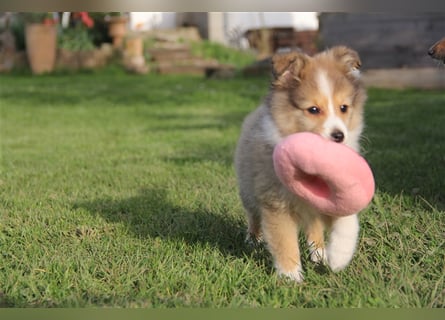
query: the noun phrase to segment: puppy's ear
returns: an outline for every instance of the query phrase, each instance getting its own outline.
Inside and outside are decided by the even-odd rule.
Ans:
[[[273,80],[272,84],[275,87],[286,89],[296,86],[300,81],[300,76],[304,66],[306,63],[309,57],[303,53],[297,52],[291,52],[287,53],[283,53],[275,54],[272,58]]]
[[[360,76],[361,61],[359,56],[357,52],[345,46],[337,46],[330,49],[330,50],[334,57],[344,65],[346,73],[356,78]]]

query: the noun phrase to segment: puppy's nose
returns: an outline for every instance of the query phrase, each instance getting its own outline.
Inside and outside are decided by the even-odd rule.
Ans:
[[[331,133],[331,137],[333,141],[339,143],[343,142],[344,138],[344,133],[342,131],[336,130]]]
[[[433,56],[435,53],[435,51],[433,47],[428,50],[428,55]]]

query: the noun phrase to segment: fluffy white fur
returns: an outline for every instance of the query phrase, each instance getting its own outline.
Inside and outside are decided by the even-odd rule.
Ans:
[[[334,222],[331,230],[327,248],[327,260],[331,269],[336,272],[345,268],[351,260],[355,251],[359,232],[359,224],[357,214],[336,219]]]

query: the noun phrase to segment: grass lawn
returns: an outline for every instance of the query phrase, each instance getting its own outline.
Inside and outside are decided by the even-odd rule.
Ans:
[[[238,78],[231,80],[207,80],[195,77],[137,76],[106,70],[95,74],[57,75],[36,77],[21,75],[0,76],[1,129],[0,226],[0,306],[29,307],[73,307],[82,306],[161,307],[193,306],[199,307],[445,307],[445,94],[439,91],[395,90],[370,90],[366,116],[367,124],[364,140],[364,154],[374,171],[377,189],[373,202],[361,215],[361,230],[358,251],[349,267],[338,274],[313,266],[304,255],[305,283],[297,285],[276,277],[268,252],[263,249],[253,250],[244,244],[246,223],[238,195],[232,162],[233,153],[243,117],[258,104],[267,89],[268,78]]]

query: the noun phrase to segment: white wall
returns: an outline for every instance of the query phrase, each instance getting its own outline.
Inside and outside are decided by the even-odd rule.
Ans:
[[[217,40],[219,42],[238,47],[247,48],[248,46],[247,39],[243,37],[245,32],[250,29],[256,29],[264,27],[292,27],[296,30],[318,30],[318,17],[316,12],[229,12],[224,14],[224,25],[225,37],[224,41]]]
[[[318,21],[316,12],[223,12],[226,32],[238,27],[245,30],[252,28],[258,28],[264,25],[267,27],[283,27],[292,26],[298,30],[318,29]],[[149,30],[155,28],[174,28],[176,25],[176,12],[130,12],[130,27],[135,31],[137,27],[141,30]]]
[[[157,29],[168,29],[176,27],[176,12],[130,12],[130,29],[135,30],[143,31]]]
[[[254,28],[269,27],[293,27],[297,30],[313,30],[318,29],[318,20],[316,12],[231,12],[227,13],[224,13],[225,17],[226,29],[228,31],[239,27],[243,31]]]

